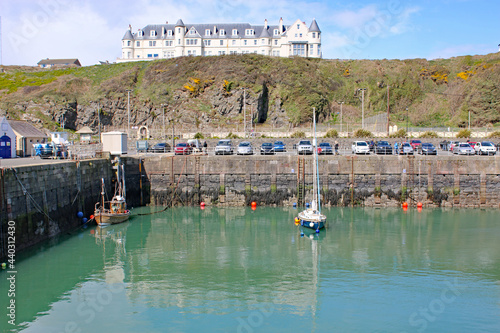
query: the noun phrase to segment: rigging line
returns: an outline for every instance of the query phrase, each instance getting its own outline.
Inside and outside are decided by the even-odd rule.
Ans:
[[[23,191],[23,194],[28,196],[31,201],[32,201],[34,205],[37,210],[48,218],[50,222],[57,223],[52,219],[51,219],[49,215],[42,209],[31,195],[27,190],[20,180],[17,175],[17,173],[14,168],[11,168],[17,181],[18,181]]]

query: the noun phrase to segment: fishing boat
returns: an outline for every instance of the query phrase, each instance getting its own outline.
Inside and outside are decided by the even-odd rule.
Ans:
[[[104,179],[102,179],[102,184],[101,197],[100,201],[95,204],[94,219],[98,225],[103,226],[121,223],[129,219],[130,212],[127,208],[125,197],[125,187],[124,176],[120,177],[120,172],[117,172],[118,176],[118,180],[114,195],[110,201],[105,201],[105,188]],[[123,171],[123,165],[122,166],[121,166]]]
[[[321,204],[319,190],[319,181],[318,172],[319,174],[318,163],[317,140],[316,133],[315,108],[313,111],[314,133],[313,152],[314,150],[313,176],[313,198],[309,207],[304,210],[298,214],[297,220],[299,221],[300,225],[307,228],[314,229],[317,233],[326,226],[326,216],[321,213]]]

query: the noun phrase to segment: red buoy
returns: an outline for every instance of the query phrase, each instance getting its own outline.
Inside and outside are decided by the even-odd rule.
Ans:
[[[201,207],[205,207],[206,204],[203,202],[201,202],[200,205]]]
[[[406,202],[405,201],[402,205],[402,207],[407,209],[408,207],[408,203]]]
[[[251,207],[256,207],[257,205],[257,204],[254,200],[251,204]]]
[[[422,208],[423,206],[424,205],[420,202],[417,203],[417,208]]]

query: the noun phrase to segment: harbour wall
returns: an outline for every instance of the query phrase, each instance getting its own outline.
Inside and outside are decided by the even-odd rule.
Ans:
[[[416,156],[372,156],[320,156],[319,161],[319,187],[321,191],[322,204],[326,206],[349,206],[394,207],[406,201],[415,207],[419,201],[425,207],[484,207],[499,208],[500,200],[500,157]],[[142,161],[145,175],[149,184],[150,203],[156,205],[197,205],[202,201],[209,205],[228,206],[242,206],[254,201],[261,205],[289,205],[296,202],[302,204],[311,200],[313,184],[312,170],[313,160],[311,156],[276,155],[274,156],[174,156],[150,157]]]
[[[31,165],[12,168],[2,168],[0,183],[0,240],[0,258],[5,257],[7,250],[8,236],[15,237],[16,252],[22,250],[30,246],[52,238],[56,235],[70,231],[82,225],[83,219],[77,216],[78,212],[82,212],[87,219],[92,213],[101,191],[101,178],[104,178],[107,189],[107,193],[111,193],[113,172],[111,163],[106,159],[94,159],[96,160],[56,162],[40,165]],[[9,234],[8,221],[15,221],[15,231]]]

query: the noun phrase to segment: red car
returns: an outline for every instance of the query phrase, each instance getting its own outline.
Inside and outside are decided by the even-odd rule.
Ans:
[[[416,139],[412,139],[411,141],[410,139],[410,145],[412,146],[413,150],[417,151],[420,147],[422,143],[421,140]]]
[[[476,144],[478,143],[476,142],[468,142],[470,146],[474,149]]]
[[[192,147],[187,143],[179,143],[175,146],[174,151],[175,155],[187,155],[192,153]]]

